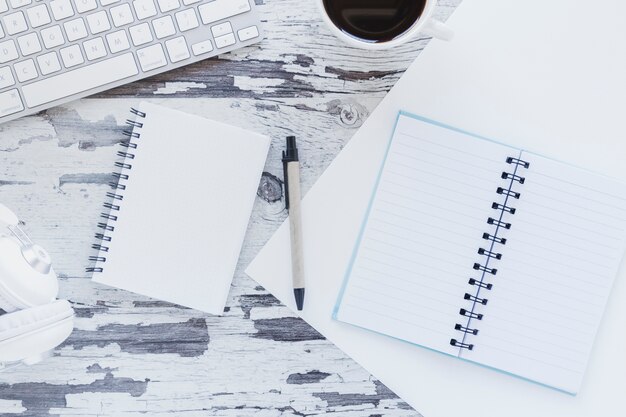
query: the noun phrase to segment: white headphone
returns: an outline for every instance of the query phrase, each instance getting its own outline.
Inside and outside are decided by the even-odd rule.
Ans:
[[[0,370],[5,363],[20,362],[31,364],[38,362],[50,351],[63,342],[72,333],[74,312],[67,300],[56,300],[58,289],[57,277],[51,266],[50,256],[42,247],[33,243],[20,228],[17,216],[5,206],[0,203],[0,308],[7,313],[0,315]]]

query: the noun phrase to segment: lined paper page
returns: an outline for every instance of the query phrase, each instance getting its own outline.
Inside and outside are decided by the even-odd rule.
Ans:
[[[463,357],[573,393],[577,392],[580,386],[592,346],[624,249],[624,238],[626,234],[626,186],[601,176],[539,156],[524,152],[522,158],[531,164],[524,174],[525,183],[513,185],[521,194],[519,199],[510,203],[517,208],[515,214],[508,217],[513,227],[506,232],[507,242],[502,249],[503,257],[498,263],[498,273],[494,278],[487,305],[482,306],[483,320],[474,322],[480,333],[470,338],[475,345],[473,351],[461,353]]]
[[[499,183],[504,162],[511,152],[511,148],[444,128],[401,114],[398,122],[364,228],[336,315],[337,319],[456,356],[460,350],[450,345],[451,338],[459,336],[454,324],[464,322],[458,310],[468,303],[463,298],[474,263],[482,259],[477,253],[495,191]]]

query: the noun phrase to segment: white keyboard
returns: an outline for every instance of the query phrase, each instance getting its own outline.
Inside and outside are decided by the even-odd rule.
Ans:
[[[191,63],[257,42],[261,39],[260,26],[253,0],[0,0],[0,123],[42,110],[50,107]]]

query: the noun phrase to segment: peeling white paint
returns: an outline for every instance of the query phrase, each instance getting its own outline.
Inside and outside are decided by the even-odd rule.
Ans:
[[[206,83],[190,82],[166,82],[164,87],[159,87],[154,93],[154,95],[169,95],[182,92],[187,92],[192,89],[206,89],[207,87]]]
[[[267,93],[275,91],[277,87],[285,83],[284,79],[276,78],[272,79],[244,76],[234,76],[234,86],[244,91],[250,91],[258,93]]]
[[[19,414],[27,410],[22,406],[22,402],[18,400],[6,400],[0,399],[0,410],[3,414],[1,415],[10,414]]]

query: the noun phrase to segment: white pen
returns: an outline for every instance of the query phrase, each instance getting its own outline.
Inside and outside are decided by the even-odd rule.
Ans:
[[[290,235],[291,245],[292,275],[294,293],[297,309],[303,310],[305,288],[304,273],[302,232],[301,209],[300,168],[295,136],[288,136],[286,139],[286,150],[282,152],[282,157],[284,172],[284,178],[286,197],[286,204],[289,214]]]

